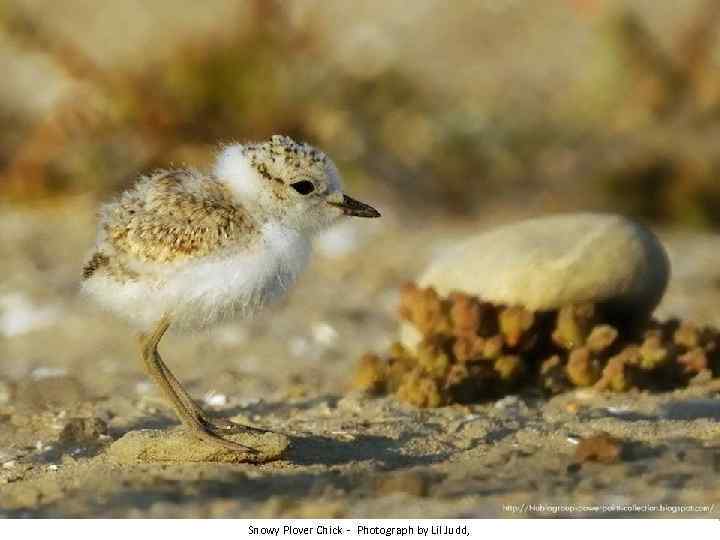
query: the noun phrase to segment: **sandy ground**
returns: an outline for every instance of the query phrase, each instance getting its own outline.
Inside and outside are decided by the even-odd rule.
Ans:
[[[173,430],[177,422],[141,369],[131,329],[77,296],[79,268],[94,235],[93,206],[81,200],[57,208],[29,211],[0,208],[0,499],[0,516],[105,517],[470,517],[538,515],[530,505],[546,505],[541,515],[628,515],[623,505],[669,505],[667,516],[679,505],[709,505],[720,500],[720,383],[706,380],[672,393],[599,394],[584,390],[547,399],[538,394],[514,395],[494,403],[426,410],[414,409],[388,398],[367,398],[348,389],[356,361],[365,350],[383,351],[396,337],[397,286],[419,273],[430,257],[460,236],[510,217],[485,216],[480,223],[412,223],[388,216],[374,224],[354,223],[322,238],[313,265],[287,300],[252,321],[229,324],[203,335],[167,337],[161,347],[166,359],[189,390],[217,414],[287,434],[292,445],[279,460],[262,464],[178,463],[124,453],[118,441],[143,429]],[[674,268],[673,282],[658,315],[676,315],[720,326],[720,237],[667,231],[661,235],[670,249]],[[575,452],[579,438],[604,431],[624,441],[622,458],[615,464],[576,463]],[[690,516],[720,516],[720,502],[707,513],[698,508]],[[576,505],[577,511],[554,509],[550,505]],[[606,505],[604,514],[596,513],[592,505]]]

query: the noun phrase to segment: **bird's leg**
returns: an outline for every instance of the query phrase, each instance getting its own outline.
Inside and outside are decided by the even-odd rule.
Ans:
[[[214,429],[227,434],[241,433],[250,431],[261,433],[266,433],[272,431],[236,423],[222,418],[210,418],[207,414],[195,401],[184,388],[167,366],[162,359],[159,359],[159,364],[166,378],[178,396],[189,410],[204,424],[210,429]]]
[[[146,369],[151,377],[169,400],[182,423],[197,437],[207,442],[235,451],[246,453],[255,453],[256,450],[223,438],[214,431],[211,426],[198,417],[197,410],[201,410],[192,400],[187,393],[165,365],[157,349],[158,344],[170,325],[170,318],[164,317],[150,334],[140,336],[140,344],[142,356]]]

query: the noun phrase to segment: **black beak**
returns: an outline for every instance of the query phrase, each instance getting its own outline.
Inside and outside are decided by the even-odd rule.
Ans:
[[[335,203],[329,202],[328,204],[335,206],[343,210],[344,215],[349,216],[372,218],[381,217],[381,214],[375,209],[369,205],[358,201],[346,195],[343,195],[343,200],[339,203]]]

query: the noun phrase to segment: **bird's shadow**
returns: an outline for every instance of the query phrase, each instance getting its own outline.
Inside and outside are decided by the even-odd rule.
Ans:
[[[672,420],[686,420],[684,421],[703,419],[720,420],[720,400],[716,399],[690,399],[688,400],[676,400],[665,404],[662,408],[662,413],[665,418]]]
[[[660,419],[671,420],[689,421],[706,419],[713,420],[720,420],[720,400],[707,398],[702,399],[673,400],[661,405],[659,412],[651,414],[646,414],[628,410],[621,410],[599,409],[593,411],[585,417],[589,419],[595,418],[610,417],[630,422],[651,421],[656,421]]]
[[[373,435],[355,435],[352,440],[340,440],[320,435],[298,436],[291,436],[291,446],[284,458],[287,462],[300,466],[323,465],[328,466],[348,464],[362,462],[372,462],[378,469],[389,470],[438,463],[449,458],[450,452],[441,452],[430,454],[411,455],[403,452],[409,442],[423,435],[409,434],[396,439],[388,437]]]

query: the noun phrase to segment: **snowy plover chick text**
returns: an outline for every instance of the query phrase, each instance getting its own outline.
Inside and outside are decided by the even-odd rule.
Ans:
[[[135,186],[101,210],[96,247],[83,269],[83,290],[105,307],[131,321],[139,329],[141,354],[147,371],[166,396],[184,425],[203,440],[246,453],[253,450],[221,436],[253,429],[224,420],[211,420],[187,393],[163,361],[156,347],[168,328],[204,328],[221,319],[235,315],[250,316],[264,305],[282,295],[307,265],[313,234],[337,221],[341,216],[380,217],[376,210],[343,194],[336,166],[323,152],[283,136],[274,136],[266,143],[225,146],[219,153],[211,173],[205,175],[191,169],[162,171],[140,179]]]

